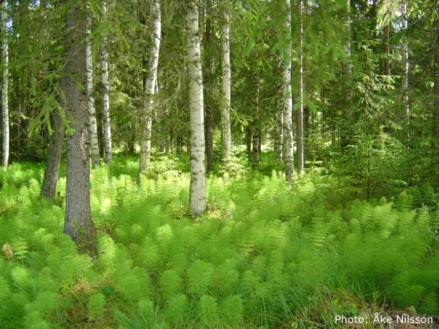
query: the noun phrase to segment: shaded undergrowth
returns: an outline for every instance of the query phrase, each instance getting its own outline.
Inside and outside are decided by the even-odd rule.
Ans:
[[[7,170],[0,169],[0,242],[3,247],[0,268],[0,328],[117,327],[122,328],[275,328],[284,326],[309,328],[311,322],[315,327],[330,328],[336,314],[356,315],[363,312],[361,305],[392,304],[401,308],[411,307],[421,314],[438,314],[439,268],[438,243],[434,234],[439,222],[431,189],[408,190],[393,200],[379,199],[369,202],[356,200],[342,204],[328,177],[309,175],[299,179],[293,189],[285,183],[282,174],[275,172],[270,176],[251,173],[233,178],[210,176],[207,181],[208,210],[201,216],[193,218],[187,212],[189,176],[171,165],[143,178],[140,188],[134,183],[136,161],[92,170],[91,187],[92,215],[97,227],[99,256],[93,259],[86,255],[78,254],[72,241],[62,234],[65,179],[61,178],[58,185],[60,195],[54,203],[38,198],[43,167],[14,164]]]

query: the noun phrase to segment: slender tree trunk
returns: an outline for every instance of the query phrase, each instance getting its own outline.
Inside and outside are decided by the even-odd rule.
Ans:
[[[409,58],[409,48],[407,32],[408,27],[408,23],[407,16],[408,16],[407,3],[403,2],[402,6],[403,22],[403,27],[406,33],[404,37],[403,44],[404,68],[403,84],[403,88],[405,97],[405,115],[407,122],[408,131],[407,135],[410,139],[410,109],[409,86],[410,65]]]
[[[213,51],[211,50],[212,36],[212,16],[210,12],[212,5],[212,0],[206,0],[206,19],[205,42],[205,47],[206,51],[205,54],[206,61],[205,72],[206,72],[205,79],[205,88],[207,89],[212,87],[213,77],[213,65],[212,61]],[[207,167],[207,172],[213,171],[213,164],[214,160],[213,151],[213,120],[214,122],[213,114],[212,97],[209,96],[209,94],[205,94],[206,98],[205,111],[205,135],[206,145]]]
[[[214,158],[213,145],[213,108],[211,104],[206,104],[205,109],[206,107],[205,124],[205,129],[206,151],[206,155],[207,159],[206,163],[207,167],[207,172],[211,172],[213,169]]]
[[[110,110],[109,91],[110,87],[109,83],[108,58],[107,45],[105,36],[101,45],[101,62],[102,74],[103,96],[103,124],[104,152],[104,160],[107,165],[112,161],[112,140],[111,135],[110,114]],[[102,9],[105,20],[106,10],[106,5],[105,0],[103,0],[102,5]]]
[[[285,0],[286,20],[285,25],[287,42],[287,46],[283,63],[283,88],[284,108],[283,129],[284,137],[283,154],[285,165],[285,170],[286,180],[292,184],[294,181],[294,165],[293,142],[293,129],[292,114],[293,106],[292,99],[291,76],[291,55],[292,51],[291,32],[291,4],[290,0]]]
[[[304,118],[303,114],[304,108],[304,67],[303,44],[303,1],[299,0],[298,6],[299,18],[300,22],[299,31],[300,64],[299,73],[299,90],[300,106],[298,110],[297,117],[298,122],[297,127],[297,138],[298,146],[297,144],[298,160],[298,166],[299,172],[303,171],[305,163],[304,156]]]
[[[245,134],[246,140],[246,145],[247,155],[249,159],[250,159],[252,152],[252,125],[248,125],[246,129],[246,136]]]
[[[61,158],[62,146],[64,138],[64,129],[61,117],[59,111],[55,110],[52,115],[53,115],[53,132],[50,138],[50,141],[45,168],[44,178],[41,187],[41,196],[48,198],[53,200],[55,196],[56,188],[59,172],[59,166]],[[61,105],[65,108],[65,104]]]
[[[283,96],[282,98],[283,93],[281,92],[279,96],[279,100],[277,105],[276,116],[275,136],[274,137],[274,150],[276,158],[279,162],[282,162],[283,152],[282,148],[283,142]]]
[[[390,76],[390,47],[389,43],[390,39],[391,15],[391,9],[390,4],[388,0],[384,0],[384,6],[386,6],[386,10],[385,14],[387,23],[384,27],[383,34],[383,38],[384,58],[384,75]]]
[[[3,0],[1,8],[2,12],[1,11],[2,29],[3,34],[2,47],[3,70],[2,85],[2,127],[2,166],[7,168],[9,160],[9,147],[10,143],[9,120],[8,93],[9,76],[8,49],[7,26],[7,1]]]
[[[190,191],[190,204],[191,214],[195,215],[204,211],[206,207],[205,192],[205,176],[204,157],[205,151],[204,128],[204,111],[203,88],[201,60],[201,53],[199,35],[198,8],[196,0],[191,0],[187,7],[186,23],[187,31],[187,48],[188,70],[190,82],[189,88],[190,100],[190,117],[191,137],[190,154],[191,168]]]
[[[436,39],[435,45],[434,56],[434,71],[435,73],[434,78],[433,97],[434,95],[433,102],[433,111],[432,115],[433,119],[433,139],[434,141],[433,146],[433,150],[436,155],[438,153],[439,137],[439,43]],[[439,27],[439,21],[438,19],[435,26]]]
[[[231,123],[230,116],[231,94],[231,85],[230,40],[230,17],[228,5],[228,2],[226,2],[223,14],[224,21],[222,31],[222,90],[224,98],[222,105],[221,117],[222,133],[222,163],[228,164],[231,150]]]
[[[259,167],[260,143],[260,134],[259,111],[259,96],[260,98],[259,76],[260,75],[256,74],[255,79],[255,98],[254,103],[253,116],[251,134],[251,139],[252,161],[253,159],[252,166],[254,170]]]
[[[144,106],[144,125],[142,128],[142,135],[138,179],[139,184],[140,182],[140,175],[148,168],[150,160],[151,150],[152,120],[152,110],[154,106],[154,97],[156,89],[158,65],[159,59],[159,53],[161,37],[161,23],[160,0],[152,0],[152,14],[153,24],[151,32],[152,34],[152,41],[149,53],[148,70],[144,88],[144,97],[145,101]]]
[[[66,11],[65,59],[64,74],[61,80],[61,86],[66,102],[66,110],[72,115],[73,119],[71,126],[74,132],[67,136],[66,190],[66,202],[64,232],[74,240],[80,250],[92,250],[94,241],[94,226],[91,219],[90,202],[89,152],[88,148],[89,132],[87,125],[88,117],[86,92],[78,86],[78,81],[82,86],[86,86],[86,46],[83,41],[86,36],[86,0],[75,1]]]
[[[95,102],[93,90],[93,69],[92,46],[92,41],[89,37],[86,42],[86,56],[87,78],[87,103],[89,119],[90,146],[92,163],[93,167],[100,166],[99,146],[98,142],[97,131],[97,124],[95,106]],[[90,36],[91,32],[91,13],[89,8],[87,7],[88,11],[87,16],[87,35]]]
[[[345,109],[341,121],[342,123],[339,129],[340,133],[341,150],[344,152],[351,141],[353,135],[351,126],[354,118],[352,118],[353,114],[352,101],[352,91],[351,86],[353,69],[352,62],[351,39],[351,11],[350,0],[346,0],[346,26],[345,28],[347,36],[347,39],[344,45],[344,50],[346,61],[343,68],[344,84],[344,105]]]

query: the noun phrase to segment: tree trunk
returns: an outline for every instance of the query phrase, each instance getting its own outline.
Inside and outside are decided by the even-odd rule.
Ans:
[[[109,81],[108,63],[108,59],[107,44],[105,36],[101,45],[101,64],[102,74],[103,96],[103,124],[104,152],[104,160],[107,165],[112,161],[112,140],[111,136],[110,115],[109,88],[110,90]],[[102,5],[102,9],[105,20],[106,11],[106,7],[105,0],[103,0]]]
[[[252,129],[251,125],[248,125],[246,128],[246,135],[245,133],[246,145],[247,155],[249,159],[250,159],[252,151]]]
[[[303,4],[302,0],[299,0],[298,6],[299,18],[300,22],[299,31],[300,55],[299,82],[299,90],[300,106],[298,110],[297,119],[297,138],[298,146],[297,144],[298,160],[298,165],[299,173],[303,171],[305,163],[304,162],[304,118],[303,114],[304,108],[304,67],[303,44]]]
[[[212,37],[211,39],[212,31],[212,16],[210,12],[212,5],[211,0],[206,0],[206,25],[205,36],[206,62],[205,73],[206,71],[205,80],[205,87],[209,89],[212,85],[213,77],[212,52],[211,47]],[[206,103],[205,107],[206,111],[205,116],[205,135],[206,145],[207,167],[207,173],[213,170],[214,155],[213,154],[213,112],[212,99],[207,93],[206,98]]]
[[[276,124],[275,128],[274,145],[274,150],[276,158],[279,162],[282,162],[283,151],[282,147],[283,141],[283,104],[282,93],[281,93],[278,104],[276,114]]]
[[[50,142],[48,152],[44,176],[41,188],[41,196],[48,198],[53,200],[55,196],[57,181],[59,172],[59,166],[61,158],[62,146],[64,138],[64,129],[62,120],[59,111],[55,110],[53,113],[53,132],[50,138]],[[65,104],[63,104],[63,108],[65,108]]]
[[[404,2],[402,5],[403,27],[406,33],[404,37],[403,44],[404,68],[403,85],[403,89],[405,97],[405,115],[407,122],[407,135],[410,139],[410,109],[409,86],[410,65],[409,58],[409,48],[407,32],[408,26],[408,19],[407,21],[408,14],[407,3]]]
[[[253,113],[253,117],[251,133],[251,141],[252,157],[253,161],[252,165],[253,169],[259,168],[260,143],[260,130],[259,125],[260,127],[259,118],[259,94],[260,90],[259,85],[259,76],[260,75],[256,74],[255,89],[255,100]]]
[[[152,111],[154,104],[155,87],[157,82],[157,76],[159,57],[159,53],[161,37],[161,23],[160,0],[152,0],[152,14],[153,24],[151,34],[152,32],[152,41],[149,53],[148,69],[144,87],[144,120],[141,121],[145,124],[142,128],[142,134],[138,180],[139,184],[141,174],[146,171],[149,165],[151,153],[152,118]]]
[[[385,21],[387,22],[384,27],[383,33],[383,37],[384,59],[384,75],[390,76],[390,48],[389,44],[390,38],[391,16],[391,9],[390,4],[388,0],[384,0],[384,6],[386,6],[385,17]]]
[[[351,125],[354,120],[353,116],[352,99],[352,91],[351,86],[353,69],[352,64],[351,37],[351,17],[350,0],[347,0],[346,5],[346,24],[345,31],[346,29],[347,38],[344,45],[344,50],[346,61],[343,67],[344,85],[344,104],[345,110],[343,111],[343,115],[341,119],[341,127],[339,128],[340,134],[340,139],[341,149],[343,153],[351,141],[353,134]]]
[[[222,90],[224,99],[223,99],[221,115],[222,135],[222,160],[223,164],[228,164],[231,150],[231,122],[230,117],[231,95],[231,85],[230,40],[230,17],[228,3],[226,2],[223,14],[224,20],[222,31]]]
[[[287,42],[287,46],[284,59],[283,60],[283,88],[284,108],[283,129],[284,137],[283,154],[285,165],[285,170],[286,180],[292,184],[294,181],[294,165],[293,142],[293,131],[292,114],[293,106],[292,99],[291,76],[291,55],[292,51],[291,32],[291,4],[290,0],[285,0],[286,20],[285,25]]]
[[[92,46],[92,41],[89,37],[86,42],[86,56],[87,78],[87,103],[89,119],[89,125],[90,143],[91,155],[92,163],[93,167],[100,166],[99,146],[98,142],[97,131],[97,124],[95,106],[95,101],[93,91],[93,69]],[[89,36],[91,33],[91,13],[89,8],[87,7],[88,11],[87,16],[87,35]]]
[[[213,108],[211,104],[206,104],[205,109],[206,107],[205,124],[205,134],[206,146],[206,150],[207,162],[206,160],[207,168],[207,172],[211,172],[213,169],[214,156],[213,151]]]
[[[201,61],[201,55],[199,35],[198,13],[197,0],[191,0],[188,5],[186,18],[187,36],[187,50],[188,70],[190,82],[189,88],[190,100],[190,118],[191,136],[190,155],[191,167],[190,190],[190,204],[191,214],[195,215],[204,211],[206,207],[205,192],[205,178],[204,155],[205,150],[204,129],[204,111],[203,88]]]
[[[9,118],[8,95],[9,74],[8,65],[8,49],[7,26],[7,1],[3,0],[2,5],[2,10],[1,15],[3,35],[2,46],[3,69],[2,90],[2,153],[2,166],[6,168],[8,166],[9,158],[10,132],[9,134]]]
[[[66,12],[65,59],[64,74],[61,80],[61,86],[66,102],[66,110],[72,115],[73,121],[70,127],[75,131],[67,136],[66,190],[66,202],[64,232],[74,240],[79,250],[84,251],[93,249],[94,239],[94,226],[91,219],[90,204],[89,149],[88,151],[89,131],[87,125],[88,114],[86,92],[78,85],[78,81],[82,86],[86,86],[86,46],[83,41],[86,36],[86,0],[80,0],[70,5]]]
[[[439,43],[436,39],[434,53],[434,61],[433,63],[435,75],[434,74],[433,101],[433,111],[432,115],[433,119],[433,130],[432,128],[433,136],[433,150],[436,155],[438,153],[439,137]],[[435,26],[439,27],[439,19],[435,25]]]

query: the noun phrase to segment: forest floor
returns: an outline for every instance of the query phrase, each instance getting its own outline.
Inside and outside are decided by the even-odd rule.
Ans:
[[[439,242],[435,234],[439,218],[431,189],[410,189],[390,199],[346,200],[334,186],[331,176],[315,175],[299,176],[293,188],[284,182],[283,173],[274,171],[269,175],[257,173],[238,174],[234,177],[209,175],[206,184],[208,211],[194,218],[188,214],[189,178],[184,164],[174,162],[158,165],[142,180],[140,188],[135,182],[137,159],[116,158],[114,164],[92,170],[91,183],[92,216],[97,228],[97,257],[79,254],[71,240],[63,234],[65,178],[61,175],[58,185],[59,197],[53,202],[38,198],[44,166],[30,163],[17,163],[0,170],[0,244],[4,247],[0,259],[0,328],[286,328],[437,328],[439,309]],[[430,327],[396,321],[404,314],[435,322]],[[342,323],[361,319],[368,323]]]

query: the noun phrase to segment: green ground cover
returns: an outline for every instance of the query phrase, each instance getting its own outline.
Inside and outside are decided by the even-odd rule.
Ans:
[[[207,181],[208,212],[196,218],[189,217],[187,208],[189,179],[183,164],[168,162],[143,180],[140,188],[135,184],[136,159],[118,158],[112,166],[93,169],[91,180],[91,199],[93,219],[96,225],[98,254],[94,256],[79,254],[70,238],[62,233],[64,216],[63,201],[65,178],[61,177],[58,184],[59,196],[53,203],[38,198],[43,172],[43,165],[20,163],[0,170],[0,242],[4,249],[0,257],[0,328],[311,328],[336,328],[334,318],[336,314],[370,316],[384,305],[414,309],[420,314],[439,315],[439,243],[435,235],[439,220],[434,192],[428,188],[407,190],[391,200],[384,199],[343,202],[330,177],[311,173],[304,178],[298,178],[294,188],[287,185],[282,174],[275,171],[270,175],[247,173],[233,177],[210,176]]]

